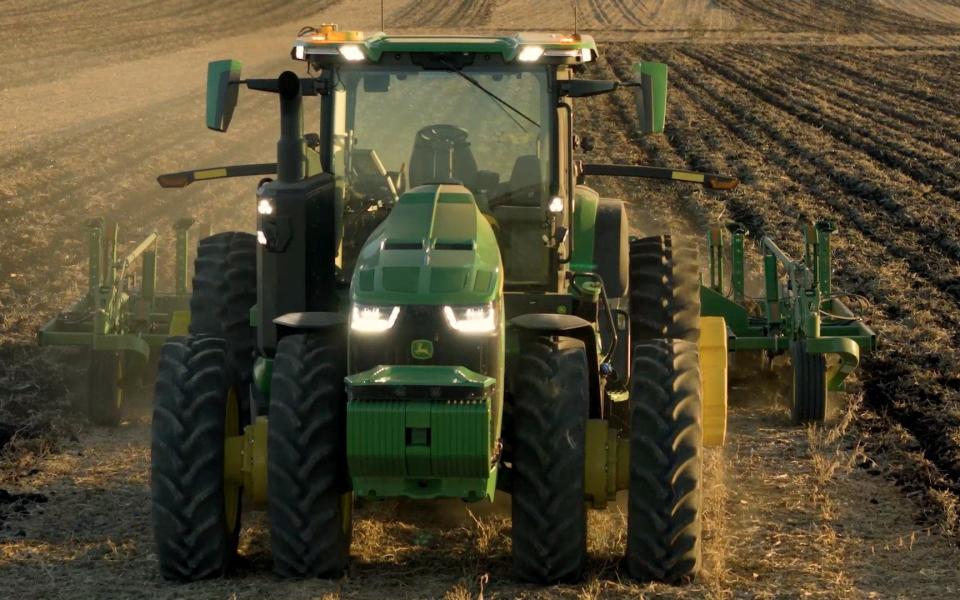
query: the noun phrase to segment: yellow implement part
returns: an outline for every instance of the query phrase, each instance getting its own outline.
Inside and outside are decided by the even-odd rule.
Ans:
[[[180,311],[174,311],[171,318],[169,333],[170,336],[187,336],[189,333],[189,327],[191,320],[191,313],[187,310],[182,310]]]
[[[585,474],[584,485],[585,499],[593,509],[604,509],[609,501],[615,500],[617,490],[627,489],[629,482],[629,439],[620,439],[619,430],[610,426],[608,420],[598,419],[591,419],[587,421],[585,449]]]
[[[245,498],[256,508],[265,508],[267,503],[267,454],[268,422],[266,417],[258,416],[254,423],[245,427],[243,434],[227,436],[225,443],[224,480],[229,485],[242,485]]]
[[[725,439],[727,419],[727,394],[728,354],[726,322],[722,317],[701,317],[699,354],[702,388],[702,419],[703,445],[707,447],[718,447],[723,445]]]

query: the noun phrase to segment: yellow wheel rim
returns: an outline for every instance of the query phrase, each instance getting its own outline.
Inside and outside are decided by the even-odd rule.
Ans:
[[[238,528],[241,496],[241,485],[227,477],[226,468],[223,479],[224,491],[225,526],[230,534],[234,534]],[[225,440],[240,435],[239,397],[236,391],[232,386],[228,393],[225,410]]]
[[[699,355],[702,389],[702,417],[703,445],[709,447],[718,447],[723,445],[727,429],[728,357],[727,334],[725,320],[721,317],[701,317]]]

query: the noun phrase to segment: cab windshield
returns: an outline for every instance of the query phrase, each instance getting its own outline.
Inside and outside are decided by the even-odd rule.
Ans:
[[[419,185],[433,183],[459,183],[470,189],[484,212],[499,204],[540,205],[549,191],[550,123],[546,71],[466,68],[460,74],[454,70],[377,70],[341,68],[335,79],[333,171],[347,191],[363,195],[399,193]]]

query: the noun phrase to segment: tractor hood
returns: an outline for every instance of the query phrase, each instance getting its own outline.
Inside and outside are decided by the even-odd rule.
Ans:
[[[441,305],[476,305],[491,302],[500,295],[502,267],[498,245],[490,224],[478,208],[471,192],[461,185],[436,184],[417,187],[403,194],[385,221],[373,232],[360,253],[350,294],[354,302],[375,305]]]

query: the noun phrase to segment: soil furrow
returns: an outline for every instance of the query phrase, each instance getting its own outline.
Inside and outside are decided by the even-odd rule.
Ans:
[[[748,20],[761,22],[776,30],[787,31],[833,31],[844,33],[867,31],[875,32],[926,33],[952,31],[957,28],[948,24],[930,21],[899,11],[887,8],[869,0],[802,0],[791,2],[771,2],[764,0],[718,0],[718,5]]]
[[[955,261],[960,260],[960,243],[953,232],[960,230],[960,217],[948,209],[950,204],[947,198],[960,201],[960,187],[949,163],[938,163],[934,158],[903,148],[893,139],[882,139],[873,133],[848,121],[844,123],[823,115],[813,103],[801,101],[788,88],[772,82],[768,88],[756,83],[756,77],[744,72],[744,67],[737,68],[714,55],[691,50],[681,50],[710,69],[715,69],[726,77],[770,105],[803,122],[824,131],[850,149],[834,148],[830,160],[824,159],[822,152],[809,150],[810,157],[838,183],[849,189],[859,187],[859,193],[864,199],[877,203],[891,214],[891,218],[923,233],[931,244],[935,244]],[[883,170],[874,168],[858,160],[856,154],[861,152],[881,164],[901,172],[918,182],[934,186],[936,189],[917,198],[910,183],[898,181]],[[912,201],[921,200],[924,214],[919,214],[908,204],[896,198],[910,196]],[[857,165],[861,169],[853,170],[840,165]],[[924,165],[925,159],[936,166],[939,170]],[[876,185],[876,181],[882,181],[884,186]]]
[[[823,60],[806,55],[785,55],[761,52],[742,46],[730,50],[730,55],[764,73],[766,77],[800,83],[816,101],[829,103],[824,112],[830,112],[835,105],[866,120],[873,126],[895,131],[930,145],[929,149],[936,155],[942,154],[955,158],[960,157],[960,143],[957,131],[960,126],[960,119],[952,118],[927,104],[919,102],[912,96],[900,96],[884,92],[887,82],[864,82],[862,78],[847,80],[841,77],[835,77],[825,81],[820,66]],[[835,94],[839,101],[830,96]]]
[[[936,55],[928,51],[913,51],[903,55],[863,49],[853,54],[843,49],[832,49],[817,55],[817,63],[839,72],[852,80],[862,81],[883,90],[894,92],[900,97],[921,100],[928,103],[935,110],[956,116],[960,115],[960,109],[953,100],[960,91],[958,83],[944,77],[944,66],[933,65]],[[808,56],[807,52],[793,48],[785,48],[784,52],[793,56]],[[952,61],[956,62],[956,49],[950,48],[939,52],[947,52]],[[926,71],[930,66],[934,67],[932,71]]]

